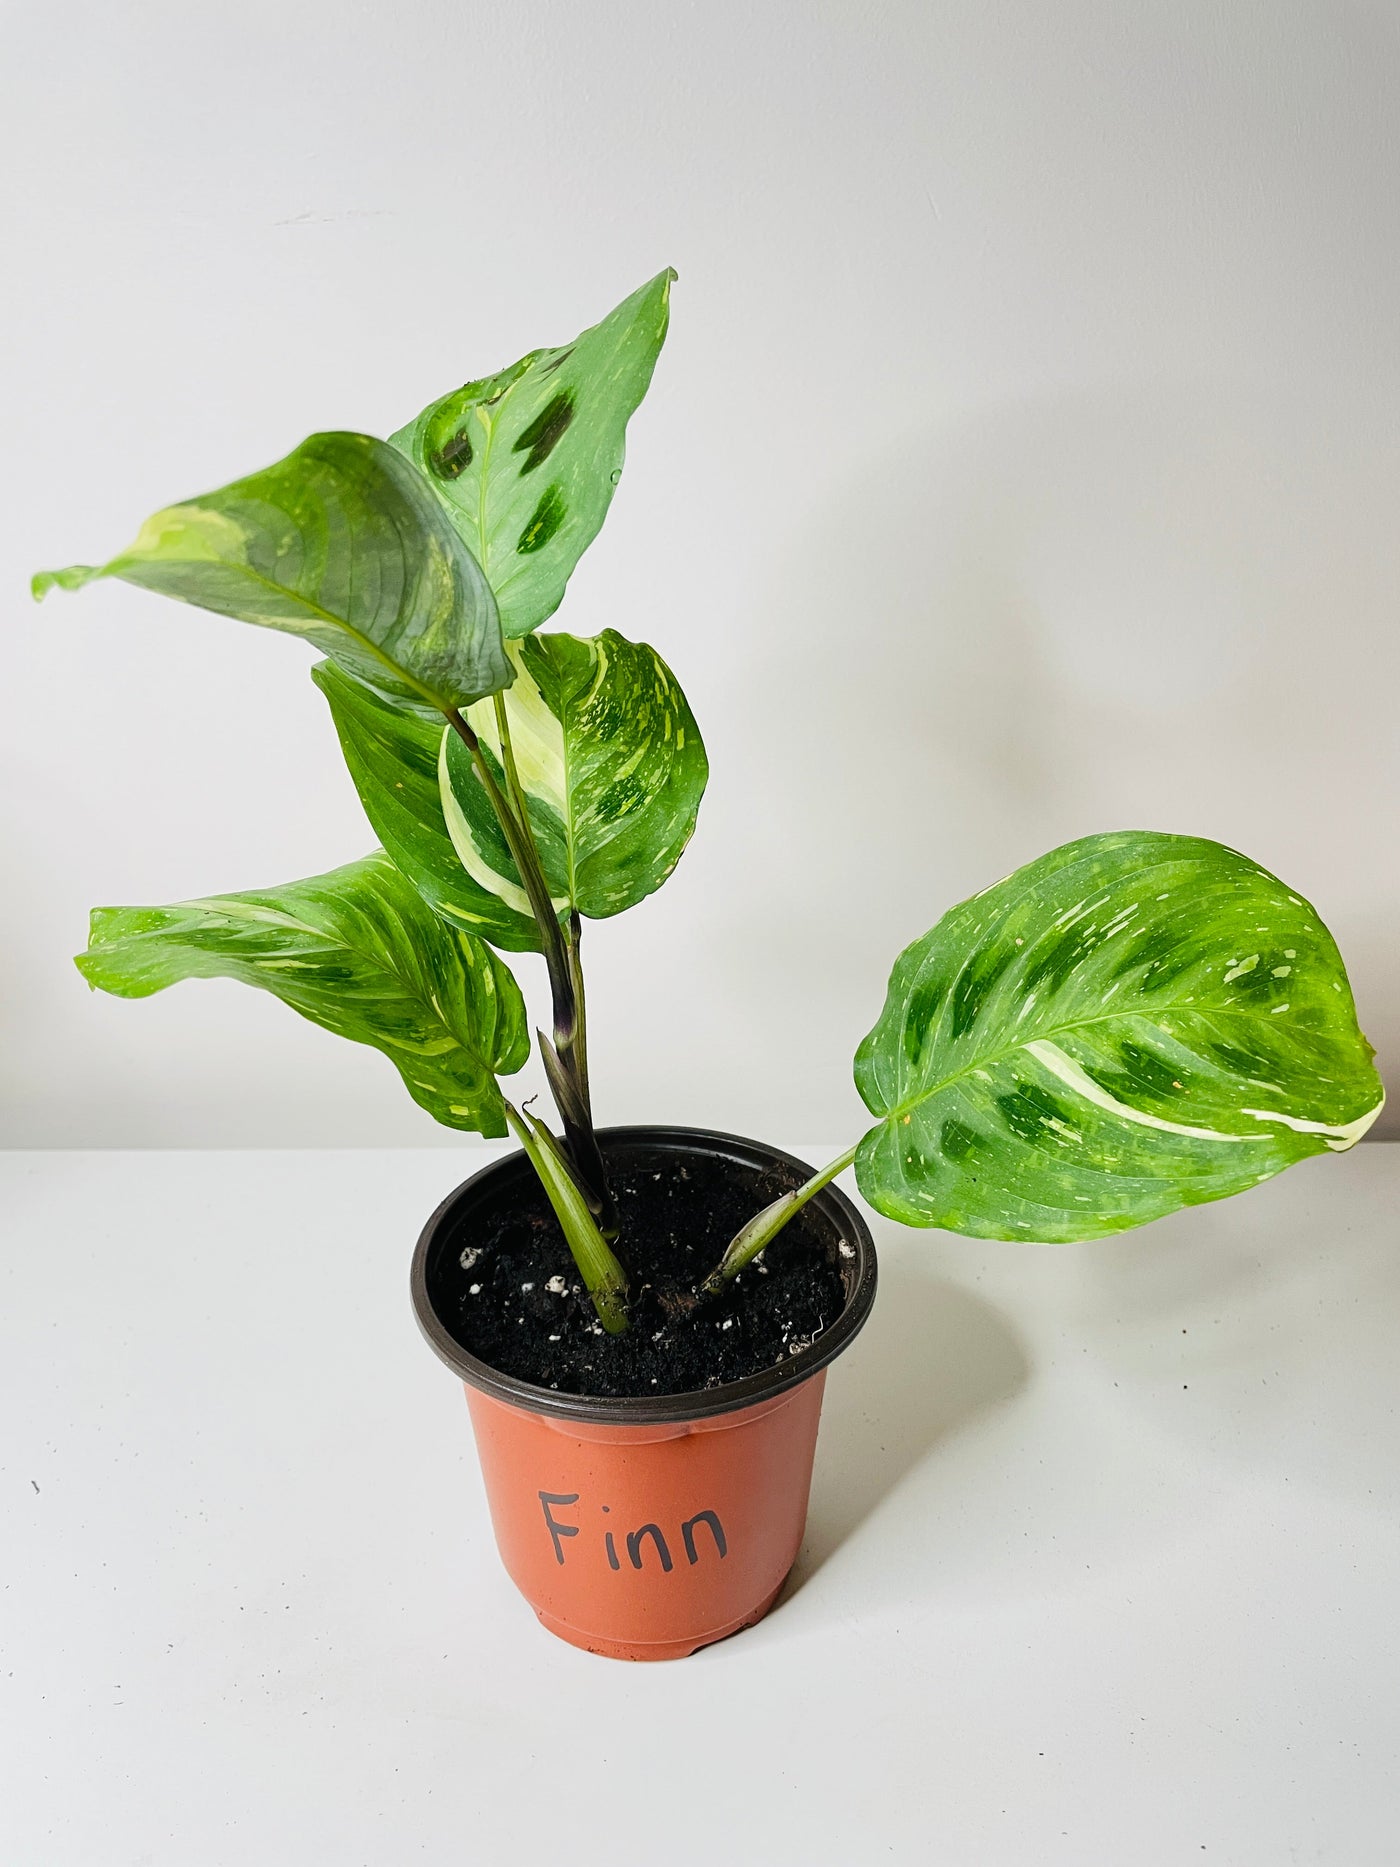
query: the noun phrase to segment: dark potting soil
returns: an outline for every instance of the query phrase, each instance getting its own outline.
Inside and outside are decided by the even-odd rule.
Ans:
[[[462,1346],[500,1372],[563,1392],[599,1396],[659,1395],[711,1388],[777,1366],[808,1345],[839,1316],[846,1298],[841,1264],[855,1260],[854,1242],[833,1237],[830,1226],[802,1212],[719,1296],[682,1315],[675,1308],[713,1268],[744,1221],[799,1181],[778,1171],[759,1172],[722,1159],[642,1148],[609,1153],[609,1173],[622,1224],[617,1249],[626,1266],[632,1290],[631,1328],[615,1337],[602,1330],[551,1208],[537,1187],[494,1215],[477,1216],[443,1255],[433,1307]]]

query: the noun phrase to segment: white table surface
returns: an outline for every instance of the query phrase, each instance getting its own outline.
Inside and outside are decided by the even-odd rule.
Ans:
[[[762,1626],[682,1663],[630,1667],[573,1650],[542,1631],[496,1562],[461,1391],[420,1340],[407,1306],[407,1263],[421,1219],[483,1151],[13,1154],[0,1157],[0,1861],[7,1867],[401,1867],[415,1862],[774,1867],[902,1862],[958,1867],[1392,1866],[1400,1856],[1400,1351],[1400,1146],[1369,1145],[1116,1242],[1060,1249],[986,1245],[878,1224],[882,1286],[872,1323],[830,1376],[807,1542],[785,1597]]]

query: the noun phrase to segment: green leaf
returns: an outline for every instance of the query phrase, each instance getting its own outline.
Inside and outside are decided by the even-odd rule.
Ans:
[[[881,1018],[856,1053],[856,1086],[879,1124],[864,1137],[856,1159],[857,1181],[869,1202],[889,1217],[983,1237],[1061,1242],[1108,1235],[1192,1204],[1243,1191],[1309,1154],[1351,1147],[1371,1125],[1384,1099],[1336,945],[1309,904],[1247,858],[1204,839],[1125,831],[1066,844],[956,908],[898,958]]]
[[[35,576],[33,592],[40,599],[56,584],[70,590],[110,576],[246,622],[304,636],[357,678],[431,712],[461,707],[502,687],[511,678],[492,591],[422,476],[390,444],[355,433],[315,434],[279,463],[200,498],[164,509],[148,519],[132,546],[102,567],[76,566]]]
[[[372,827],[397,868],[413,883],[425,901],[450,922],[507,950],[528,951],[539,949],[539,932],[532,916],[518,912],[466,873],[447,830],[440,794],[439,767],[444,733],[454,736],[439,720],[433,724],[395,706],[326,661],[313,666],[312,677],[328,701],[350,774]]]
[[[496,595],[504,633],[511,638],[526,635],[556,611],[577,561],[600,530],[623,466],[625,426],[645,394],[667,330],[670,285],[676,275],[667,269],[566,347],[534,351],[494,376],[472,382],[437,401],[390,439],[423,471],[441,498]]]
[[[394,1063],[415,1101],[446,1126],[499,1137],[508,1131],[496,1075],[514,1073],[528,1055],[528,1033],[522,996],[508,967],[479,940],[451,929],[432,912],[381,851],[318,877],[272,888],[148,908],[99,908],[92,913],[89,949],[75,961],[91,985],[120,997],[142,998],[186,978],[228,976],[272,992],[301,1015],[335,1033],[379,1049]]]
[[[691,835],[708,774],[707,758],[698,728],[675,678],[655,651],[608,630],[593,640],[552,633],[509,645],[517,676],[505,703],[516,764],[554,904],[601,920],[635,905],[668,878]],[[442,801],[447,828],[465,868],[515,909],[526,911],[525,894],[489,803],[460,736],[448,732],[442,744]],[[502,771],[501,744],[493,703],[474,706],[468,716],[489,762]]]

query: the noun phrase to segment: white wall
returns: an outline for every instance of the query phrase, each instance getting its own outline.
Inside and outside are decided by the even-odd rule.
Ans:
[[[1122,825],[1200,832],[1240,846],[1315,899],[1339,938],[1381,1060],[1400,1055],[1397,589],[1400,585],[1398,9],[1282,0],[838,3],[481,0],[249,1],[235,9],[128,2],[11,8],[4,28],[5,422],[4,1135],[17,1144],[369,1143],[450,1140],[408,1101],[389,1066],[234,984],[190,985],[143,1005],[90,997],[71,965],[90,903],[154,901],[279,881],[351,858],[371,842],[299,646],[111,585],[31,611],[22,583],[30,568],[109,554],[151,509],[266,463],[319,426],[388,432],[432,396],[541,342],[562,341],[666,262],[679,267],[672,331],[607,530],[581,566],[558,623],[582,634],[613,624],[660,647],[691,694],[715,767],[697,841],[662,895],[590,935],[592,1035],[600,1117],[687,1119],[773,1135],[854,1133],[849,1052],[876,1012],[894,952],[949,904],[1063,838]]]

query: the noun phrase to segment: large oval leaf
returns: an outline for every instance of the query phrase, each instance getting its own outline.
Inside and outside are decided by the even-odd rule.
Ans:
[[[646,392],[667,328],[672,271],[667,269],[568,346],[532,352],[496,375],[466,385],[432,404],[390,439],[423,471],[440,496],[495,593],[506,637],[524,636],[556,611],[575,565],[602,525],[623,465],[625,426]]]
[[[39,598],[55,585],[74,590],[98,578],[114,577],[231,617],[303,636],[363,681],[429,712],[458,708],[501,688],[511,678],[493,597],[486,581],[421,474],[390,445],[364,434],[315,434],[276,465],[193,500],[164,509],[148,520],[131,547],[101,567],[79,566],[37,575],[32,587]]]
[[[446,828],[440,793],[439,762],[445,728],[440,719],[434,724],[394,705],[325,661],[312,668],[312,677],[328,701],[350,774],[374,831],[395,864],[433,908],[452,923],[509,951],[539,950],[538,926],[528,913],[521,914],[467,874]]]
[[[984,1237],[1059,1242],[1108,1235],[1195,1203],[1242,1191],[1308,1154],[1350,1147],[1376,1118],[1384,1098],[1335,943],[1310,905],[1244,856],[1202,839],[1125,831],[1066,844],[953,910],[896,961],[882,1017],[856,1053],[856,1086],[879,1123],[863,1140],[855,1162],[861,1192],[887,1216]]]
[[[604,919],[636,904],[669,877],[691,835],[708,774],[707,758],[697,725],[675,678],[654,650],[608,631],[593,640],[552,633],[509,646],[517,675],[505,701],[512,746],[555,908]],[[461,738],[448,732],[441,747],[442,801],[447,828],[463,864],[482,886],[495,889],[516,910],[526,910],[526,897],[494,815]],[[501,747],[493,703],[474,706],[467,715],[497,773],[501,772]]]
[[[227,976],[270,991],[306,1018],[344,1037],[373,1046],[390,1058],[416,1101],[444,1125],[499,1137],[507,1132],[497,1075],[517,1071],[529,1052],[522,996],[508,968],[480,940],[454,931],[438,918],[382,852],[329,873],[273,888],[146,908],[101,908],[93,911],[89,947],[75,962],[91,985],[121,997],[142,998],[186,978]]]

